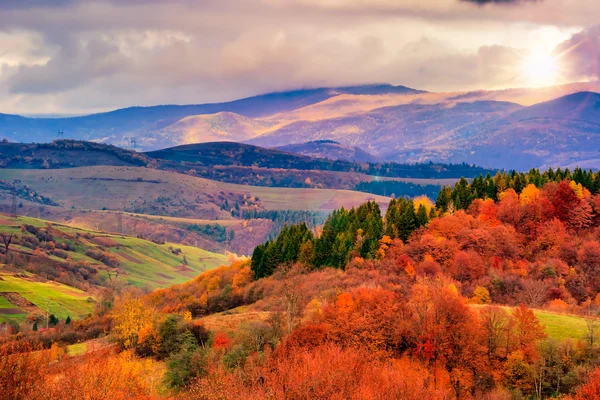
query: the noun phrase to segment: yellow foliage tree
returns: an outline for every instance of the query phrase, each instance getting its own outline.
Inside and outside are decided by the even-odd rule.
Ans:
[[[532,203],[538,199],[540,195],[540,191],[536,186],[532,184],[528,184],[522,191],[519,197],[520,199],[521,204],[525,205],[528,204]]]
[[[135,347],[137,343],[140,331],[147,325],[152,325],[156,314],[153,309],[145,304],[140,298],[136,298],[127,292],[126,294],[117,301],[116,305],[111,314],[114,322],[114,326],[113,331],[119,340],[121,340],[125,348]]]
[[[413,199],[414,206],[415,208],[415,212],[417,212],[421,204],[422,205],[426,208],[426,210],[428,215],[430,214],[431,210],[435,205],[433,201],[426,196],[424,194],[423,196],[419,196]]]
[[[480,286],[477,286],[473,293],[473,297],[470,299],[472,303],[477,304],[489,304],[491,299],[490,298],[490,294],[488,290],[484,287]]]

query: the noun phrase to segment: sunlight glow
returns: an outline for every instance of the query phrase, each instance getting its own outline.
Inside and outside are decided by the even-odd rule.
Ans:
[[[556,84],[559,77],[559,62],[558,58],[551,54],[547,53],[534,53],[524,59],[524,75],[530,86],[547,86]]]

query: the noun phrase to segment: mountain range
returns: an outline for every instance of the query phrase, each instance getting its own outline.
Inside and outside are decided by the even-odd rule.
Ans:
[[[514,168],[523,170],[535,167],[579,165],[596,169],[600,164],[600,91],[598,83],[578,83],[548,88],[466,92],[462,93],[435,93],[386,84],[330,88],[307,89],[263,95],[226,103],[195,105],[169,105],[149,107],[131,107],[110,112],[70,118],[29,118],[16,115],[0,114],[0,137],[19,142],[49,141],[57,137],[57,131],[65,132],[63,137],[126,146],[135,145],[138,149],[148,151],[185,144],[220,141],[240,142],[313,156],[362,162],[389,161],[408,163],[431,161],[456,163],[467,162],[493,168]]]

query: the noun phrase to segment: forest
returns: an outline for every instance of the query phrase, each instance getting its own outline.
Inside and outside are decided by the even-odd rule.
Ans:
[[[352,209],[336,209],[321,226],[309,227],[304,222],[284,227],[277,237],[256,247],[251,259],[232,259],[230,264],[206,272],[191,281],[149,293],[132,290],[106,291],[94,314],[85,319],[36,331],[27,326],[2,338],[0,357],[0,397],[26,399],[77,398],[77,390],[84,390],[86,398],[259,399],[530,399],[553,398],[584,400],[600,397],[600,195],[597,174],[579,169],[507,174],[458,181],[454,187],[443,188],[435,202],[425,197],[392,199],[385,211],[372,201]],[[105,339],[104,346],[77,357],[70,356],[61,342],[61,335]],[[581,331],[575,335],[559,321],[566,317],[581,320]],[[560,320],[551,327],[540,319],[544,314]]]

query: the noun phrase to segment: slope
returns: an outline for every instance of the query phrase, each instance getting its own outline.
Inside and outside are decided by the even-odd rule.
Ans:
[[[297,189],[248,186],[224,183],[172,172],[146,168],[130,167],[97,166],[77,168],[66,170],[2,170],[3,179],[25,186],[44,196],[51,198],[63,207],[81,209],[109,209],[148,214],[205,219],[231,219],[229,207],[251,210],[332,210],[341,206],[350,207],[360,204],[369,199],[374,199],[386,206],[390,198],[346,190],[324,189]]]
[[[0,285],[0,319],[21,319],[32,313],[42,313],[48,305],[57,316],[64,319],[68,314],[72,317],[81,317],[91,312],[95,306],[94,298],[98,289],[118,281],[126,285],[149,289],[155,289],[187,281],[203,272],[227,263],[227,257],[190,246],[168,243],[156,243],[143,239],[82,229],[34,218],[20,216],[15,218],[2,215],[0,219],[0,234],[14,236],[7,256],[0,254]]]

